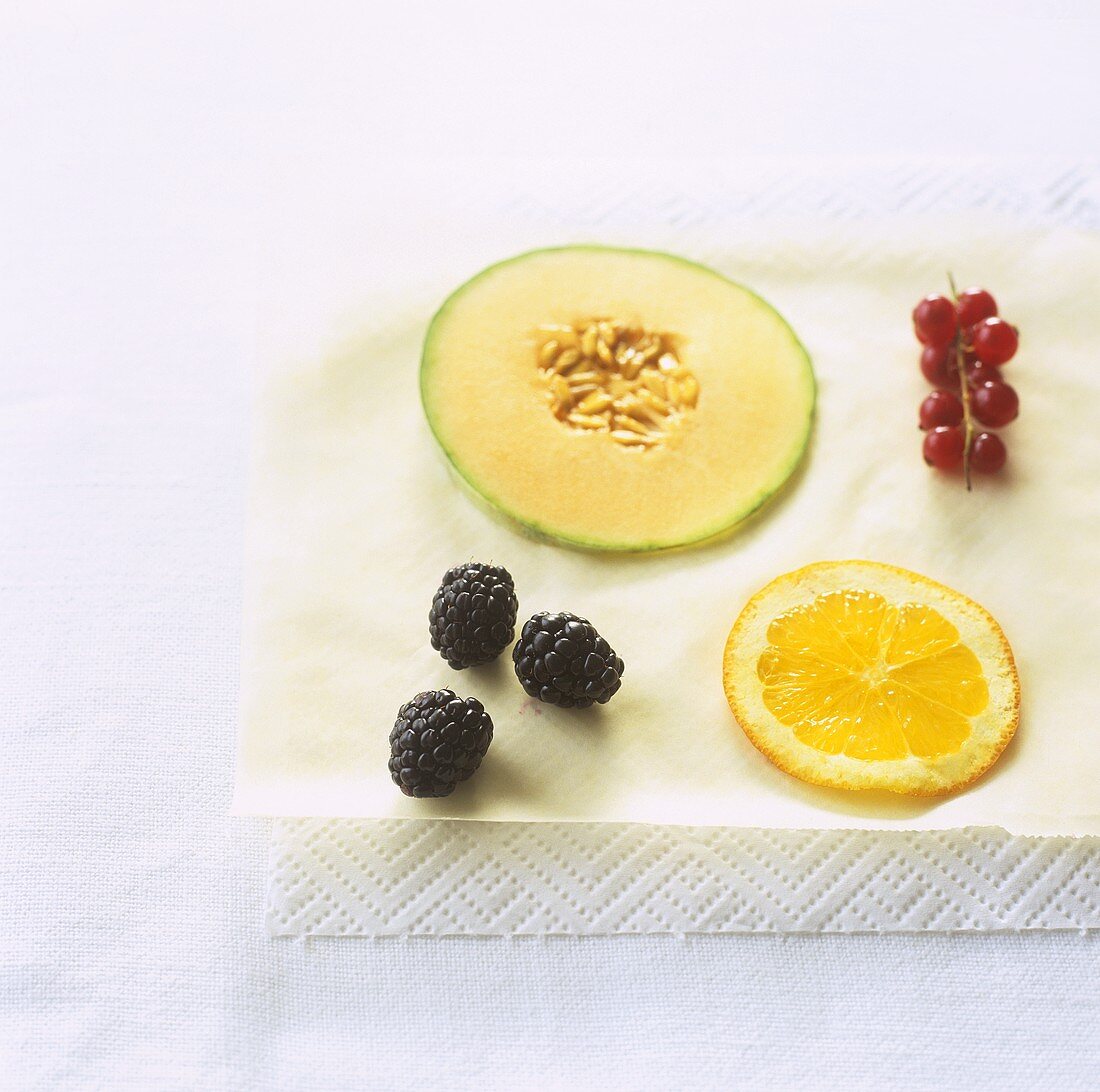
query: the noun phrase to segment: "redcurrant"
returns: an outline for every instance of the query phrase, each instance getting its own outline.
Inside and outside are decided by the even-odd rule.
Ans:
[[[997,315],[997,305],[992,295],[986,290],[979,287],[970,287],[958,295],[957,302],[958,319],[961,327],[968,328],[985,319]]]
[[[971,408],[973,414],[981,424],[996,428],[1003,427],[1017,418],[1019,405],[1018,397],[1014,388],[1002,381],[998,383],[986,383],[974,390],[971,395]]]
[[[967,365],[965,370],[969,386],[976,389],[986,383],[1004,383],[1003,376],[999,368],[993,365],[985,364],[980,361],[975,361],[971,364]]]
[[[1015,328],[1001,318],[993,317],[984,320],[975,326],[972,333],[972,343],[978,359],[984,363],[997,366],[1003,365],[1012,358],[1018,348],[1018,334]]]
[[[963,433],[958,427],[940,426],[928,432],[923,442],[923,458],[928,465],[941,469],[951,469],[962,463],[965,444]]]
[[[919,412],[919,425],[922,430],[927,431],[942,426],[957,426],[963,421],[963,405],[956,395],[946,390],[936,390],[928,395],[921,404]]]
[[[1007,457],[1007,451],[1003,442],[996,433],[982,432],[974,437],[971,444],[970,457],[970,466],[976,471],[983,473],[993,473],[1001,469],[1005,464]]]
[[[927,346],[922,350],[920,361],[920,369],[927,381],[934,386],[947,388],[958,389],[960,385],[956,366],[953,346],[949,344],[941,347]]]
[[[914,310],[912,317],[917,338],[925,345],[941,347],[949,344],[955,337],[958,327],[958,317],[954,303],[948,297],[941,295],[929,295],[920,301]]]

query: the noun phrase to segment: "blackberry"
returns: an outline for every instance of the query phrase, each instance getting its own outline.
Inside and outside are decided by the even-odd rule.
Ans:
[[[540,612],[526,622],[513,652],[513,660],[517,676],[526,693],[545,702],[564,707],[588,707],[594,702],[605,703],[620,689],[624,663],[589,621],[567,612],[555,613]]]
[[[401,707],[390,735],[391,754],[389,768],[393,780],[405,795],[416,797],[441,797],[449,795],[460,781],[467,779],[478,769],[493,738],[493,722],[480,702],[473,698],[462,699],[449,689],[421,693]]]
[[[518,603],[512,578],[505,568],[472,562],[449,569],[435,595],[429,615],[431,643],[452,668],[459,669],[480,665],[496,658],[513,640]]]

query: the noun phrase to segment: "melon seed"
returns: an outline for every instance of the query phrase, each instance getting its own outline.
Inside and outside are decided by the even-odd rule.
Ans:
[[[590,324],[583,332],[580,339],[581,349],[585,357],[592,358],[596,353],[596,346],[598,330],[595,324]]]
[[[581,362],[582,357],[579,351],[574,348],[570,348],[563,351],[554,363],[553,370],[560,374],[564,374]]]
[[[585,396],[578,406],[578,412],[585,414],[597,413],[605,409],[611,405],[612,401],[611,395],[604,391],[596,390]]]
[[[573,412],[568,415],[566,419],[568,422],[580,428],[589,430],[596,429],[602,429],[608,427],[608,421],[603,417],[577,412]]]
[[[551,364],[557,355],[561,347],[559,342],[555,339],[551,339],[544,344],[539,352],[539,361],[542,366],[547,366]]]
[[[627,429],[635,433],[642,435],[649,435],[650,429],[640,422],[628,415],[620,414],[615,417],[614,422],[615,427],[619,429]]]
[[[573,392],[570,386],[562,376],[554,375],[550,381],[551,390],[556,400],[565,405],[571,405],[573,397]]]
[[[651,446],[657,442],[650,437],[630,431],[614,429],[608,434],[619,443],[628,446]]]
[[[652,425],[660,426],[664,423],[663,419],[667,414],[667,406],[665,414],[659,411],[651,405],[641,402],[626,404],[621,401],[617,404],[618,409],[637,420],[648,422]]]

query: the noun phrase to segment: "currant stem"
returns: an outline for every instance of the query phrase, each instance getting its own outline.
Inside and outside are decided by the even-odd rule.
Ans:
[[[955,352],[956,366],[960,381],[963,412],[964,440],[963,465],[966,488],[968,492],[972,490],[970,468],[971,449],[974,433],[974,425],[971,409],[969,388],[965,371],[965,354],[961,331],[955,338]]]
[[[960,328],[954,339],[955,364],[960,383],[960,392],[963,410],[964,444],[963,460],[964,476],[967,492],[972,491],[970,467],[972,442],[974,434],[974,423],[971,411],[970,394],[965,368],[965,347],[963,341],[963,332]],[[957,305],[958,302],[958,291],[952,275],[949,271],[947,277],[952,297]]]

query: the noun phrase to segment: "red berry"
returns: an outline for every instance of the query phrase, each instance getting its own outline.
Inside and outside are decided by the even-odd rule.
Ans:
[[[971,287],[959,294],[957,301],[957,307],[959,322],[963,328],[967,328],[987,318],[997,315],[997,305],[992,295],[987,291],[978,287]]]
[[[992,317],[977,324],[972,333],[973,346],[978,359],[984,363],[999,366],[1010,360],[1016,352],[1018,344],[1018,334],[1014,327],[1000,318]]]
[[[974,390],[971,397],[971,406],[973,414],[982,424],[997,428],[1008,424],[1017,417],[1019,404],[1018,397],[1013,387],[1002,381],[998,383],[986,383]]]
[[[942,426],[956,426],[963,421],[963,409],[962,404],[957,396],[946,390],[937,390],[928,395],[920,405],[919,416],[920,429],[927,431]]]
[[[998,367],[977,361],[967,365],[965,370],[969,386],[975,389],[987,383],[1000,384],[1004,383],[1003,375]]]
[[[962,462],[965,443],[962,431],[957,427],[940,426],[927,433],[923,442],[923,456],[926,464],[944,470],[956,467]]]
[[[1000,437],[993,433],[983,432],[976,435],[972,441],[970,455],[970,465],[972,469],[981,473],[993,473],[1001,469],[1005,464],[1007,457],[1007,452],[1004,444]]]
[[[934,386],[956,389],[960,387],[953,346],[949,345],[941,347],[926,346],[922,351],[920,361],[920,369],[927,381]]]
[[[929,295],[920,301],[914,310],[912,317],[917,338],[925,345],[944,346],[953,340],[958,328],[958,318],[954,303],[944,295]]]

